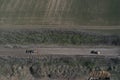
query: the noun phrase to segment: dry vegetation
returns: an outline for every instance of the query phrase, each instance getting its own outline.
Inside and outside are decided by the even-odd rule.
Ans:
[[[0,79],[5,80],[33,80],[42,79],[46,80],[50,79],[55,80],[53,79],[58,80],[76,80],[84,78],[84,79],[89,77],[88,76],[89,72],[96,69],[97,70],[104,70],[108,71],[112,74],[111,79],[112,80],[119,80],[120,68],[120,59],[118,58],[111,58],[97,57],[90,57],[74,56],[64,56],[50,55],[52,56],[45,55],[47,56],[42,56],[38,58],[37,57],[29,58],[21,58],[5,57],[1,57],[0,60]]]

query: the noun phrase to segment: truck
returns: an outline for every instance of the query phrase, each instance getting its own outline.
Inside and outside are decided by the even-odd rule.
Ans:
[[[102,53],[99,51],[93,50],[89,53],[94,54],[100,55]]]

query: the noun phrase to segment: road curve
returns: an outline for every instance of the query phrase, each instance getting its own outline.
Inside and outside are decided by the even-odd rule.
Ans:
[[[93,50],[99,51],[102,53],[99,55],[104,56],[117,56],[115,57],[120,56],[120,48],[116,47],[118,48],[0,48],[0,56],[19,56],[17,57],[22,56],[26,57],[24,56],[36,55],[49,55],[47,54],[52,55],[79,55],[88,56],[91,55],[89,56],[95,55],[97,54],[92,54],[90,53],[92,49]],[[26,53],[26,50],[35,50],[38,52],[34,53],[30,53],[32,54]]]

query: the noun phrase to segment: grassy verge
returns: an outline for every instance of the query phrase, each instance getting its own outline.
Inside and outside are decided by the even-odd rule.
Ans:
[[[94,32],[104,34],[119,35],[120,33],[120,29],[85,29],[85,31]]]
[[[50,29],[40,29],[38,30],[19,30],[13,31],[15,30],[11,31],[2,31],[1,29],[0,34],[0,44],[52,44],[67,45],[67,44],[74,45],[102,45],[100,44],[109,45],[118,45],[119,47],[120,43],[120,35],[117,35],[113,34],[115,35],[109,34],[109,35],[97,33],[98,32],[78,31],[70,30],[66,30]]]

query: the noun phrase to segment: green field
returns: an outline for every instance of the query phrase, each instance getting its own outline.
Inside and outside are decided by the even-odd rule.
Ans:
[[[120,4],[119,6],[120,0],[0,0],[0,25],[4,25],[9,24],[16,25],[90,25],[107,26],[112,25],[117,26],[115,25],[120,25]]]

